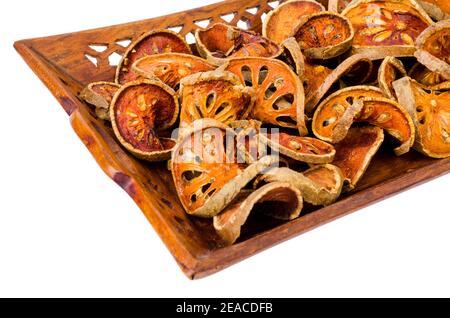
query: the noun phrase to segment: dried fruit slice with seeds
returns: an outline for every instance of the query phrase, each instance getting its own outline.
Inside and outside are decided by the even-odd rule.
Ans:
[[[125,84],[115,95],[112,101],[110,109],[110,115],[113,129],[116,136],[123,146],[134,155],[139,158],[150,161],[160,161],[170,158],[170,152],[157,136],[157,132],[171,127],[175,122],[178,116],[179,110],[178,100],[175,93],[172,89],[161,82],[156,80],[143,80],[141,81],[136,81]]]
[[[426,67],[423,64],[417,63],[409,70],[408,76],[415,80],[419,83],[427,87],[438,85],[445,82],[446,80],[438,73],[431,71]]]
[[[222,23],[217,23],[212,26],[204,30],[198,29],[195,33],[197,48],[201,56],[211,63],[218,66],[224,64],[229,58],[244,57],[262,57],[275,58],[282,53],[281,48],[274,42],[253,32],[241,29]]]
[[[205,72],[214,70],[215,66],[212,65],[205,60],[195,56],[181,53],[164,53],[166,54],[149,55],[137,60],[132,67],[133,72],[140,76],[147,78],[157,78],[173,89],[177,90],[181,79],[190,75],[200,72]]]
[[[450,86],[446,90],[438,91],[433,91],[425,89],[418,83],[407,76],[393,83],[400,103],[407,109],[413,119],[416,129],[416,141],[414,148],[432,158],[445,158],[450,157]]]
[[[307,58],[314,59],[330,59],[339,56],[351,48],[354,35],[353,27],[348,19],[336,13],[328,12],[322,12],[308,16],[301,21],[294,30],[293,34],[303,51],[303,53]]]
[[[265,169],[278,161],[276,157],[264,157],[255,163],[248,166],[244,163],[238,163],[235,132],[227,126],[213,119],[202,119],[197,121],[183,133],[172,154],[171,169],[176,189],[181,202],[188,214],[206,218],[214,217],[233,201],[242,189],[254,178]]]
[[[307,135],[307,130],[305,122],[304,105],[304,95],[303,86],[298,76],[284,63],[280,61],[266,58],[252,58],[246,58],[232,59],[222,66],[221,69],[235,73],[245,85],[255,88],[256,98],[255,106],[250,116],[264,123],[276,125],[288,128],[297,128],[301,135]]]
[[[294,136],[284,133],[263,133],[259,135],[261,142],[265,145],[267,145],[274,150],[282,154],[298,161],[314,164],[322,164],[331,163],[333,160],[336,152],[333,146],[325,142],[315,138]]]
[[[336,151],[336,156],[333,164],[340,168],[346,180],[345,185],[345,190],[353,190],[366,171],[375,155],[379,149],[384,139],[384,133],[381,128],[372,126],[360,127],[351,128],[344,140],[335,145]]]
[[[180,119],[182,127],[190,124],[196,120],[203,118],[213,118],[225,124],[238,120],[245,119],[252,110],[255,99],[255,94],[253,88],[244,86],[239,79],[234,73],[222,71],[212,71],[208,72],[198,73],[181,79],[180,92],[182,106]]]
[[[110,105],[115,93],[119,90],[121,86],[115,83],[107,82],[94,82],[85,87],[81,93],[80,92],[80,97],[88,103],[96,107],[96,115],[101,119],[110,121],[109,112]]]
[[[177,33],[167,30],[155,30],[144,34],[129,46],[118,65],[115,80],[119,84],[124,84],[131,81],[137,80],[140,77],[132,71],[132,65],[139,59],[145,56],[172,52],[176,53],[193,54],[189,46],[184,39]]]
[[[388,56],[384,59],[379,69],[378,78],[378,82],[382,90],[386,97],[396,100],[396,96],[392,83],[396,80],[407,75],[407,74],[402,62],[396,58]]]
[[[450,19],[450,2],[447,0],[419,0],[418,2],[429,15],[431,17],[436,20],[441,20]]]
[[[298,218],[303,207],[303,199],[300,191],[288,183],[281,183],[275,182],[266,185],[252,192],[244,192],[220,214],[214,217],[213,223],[216,231],[223,240],[229,245],[234,244],[241,235],[241,228],[246,222],[251,213],[257,209],[255,207],[258,203],[258,210],[266,213],[275,218],[283,220],[292,220]]]
[[[326,10],[323,5],[313,0],[293,0],[282,4],[268,14],[264,20],[262,29],[263,31],[263,35],[277,43],[280,44],[285,40],[292,35],[296,23],[306,16]]]
[[[439,74],[447,80],[450,80],[450,20],[443,20],[429,27],[424,31],[421,34],[416,41],[416,45],[417,51],[415,52],[415,56],[420,63],[424,65],[430,70]]]
[[[355,32],[352,53],[366,53],[371,55],[375,59],[379,59],[389,56],[399,57],[402,56],[412,56],[415,51],[414,42],[422,31],[432,24],[433,22],[420,5],[413,0],[360,0],[351,2],[341,14],[348,18],[351,22]]]

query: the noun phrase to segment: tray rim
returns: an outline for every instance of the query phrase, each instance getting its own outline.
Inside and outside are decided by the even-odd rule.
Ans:
[[[168,231],[164,220],[160,215],[159,209],[153,204],[153,200],[146,190],[144,183],[130,176],[134,174],[119,161],[115,160],[111,150],[101,146],[106,142],[97,130],[86,119],[83,104],[61,80],[51,64],[33,48],[33,43],[42,39],[48,40],[62,35],[21,40],[14,43],[14,47],[33,71],[57,99],[69,116],[71,125],[75,132],[83,142],[104,172],[128,193],[143,212],[171,253],[186,276],[190,279],[199,279],[220,271],[246,258],[261,252],[278,244],[372,204],[450,172],[450,158],[437,160],[423,167],[409,170],[404,174],[388,180],[381,184],[375,185],[341,200],[332,205],[262,233],[243,242],[206,253],[202,255],[195,255],[181,242],[176,233]],[[220,2],[189,11],[201,9],[210,10],[231,1]],[[103,27],[79,32],[95,32],[109,27]],[[171,17],[188,11],[168,15],[163,17]],[[113,26],[120,26],[125,27],[133,22]],[[160,17],[135,22],[149,21]]]

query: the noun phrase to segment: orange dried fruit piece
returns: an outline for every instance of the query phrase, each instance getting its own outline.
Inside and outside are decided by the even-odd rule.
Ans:
[[[110,121],[109,112],[110,105],[115,93],[119,90],[121,86],[115,83],[107,82],[94,82],[85,87],[81,93],[80,92],[80,97],[88,103],[96,107],[95,111],[97,116],[101,119]]]
[[[345,16],[350,20],[355,32],[355,36],[353,40],[353,53],[364,53],[371,54],[375,60],[389,56],[399,57],[404,56],[412,56],[415,51],[414,42],[423,30],[433,23],[431,19],[421,7],[413,0],[359,0],[350,3],[342,13]]]
[[[405,106],[412,117],[416,128],[416,141],[414,148],[428,156],[434,158],[443,158],[450,157],[450,87],[441,91],[434,91],[425,89],[417,82],[407,77],[394,82],[394,86],[400,103]]]
[[[304,201],[317,206],[326,206],[335,202],[339,197],[342,191],[344,182],[344,176],[339,168],[330,164],[318,165],[302,173],[297,172],[288,168],[272,168],[258,178],[255,183],[255,187],[262,183],[279,182],[291,184],[301,192]]]
[[[157,135],[159,131],[169,128],[174,124],[178,116],[179,108],[178,100],[175,93],[172,89],[161,82],[156,80],[142,80],[127,83],[116,93],[111,104],[110,111],[110,115],[113,129],[116,136],[123,146],[134,155],[139,158],[149,161],[162,161],[170,158],[170,150],[165,147],[174,144],[170,142],[163,143]]]
[[[344,78],[349,75],[353,75],[352,82],[357,82],[364,83],[370,75],[373,67],[372,60],[367,55],[357,54],[344,60],[336,69],[332,71],[324,67],[311,65],[307,62],[305,65],[306,72],[305,73],[305,78],[307,82],[305,90],[306,94],[305,101],[306,114],[311,114],[314,110],[319,102],[327,93],[339,80]],[[320,72],[316,75],[315,75],[316,71]]]
[[[209,72],[197,73],[182,79],[180,86],[180,92],[182,108],[181,109],[181,126],[185,126],[190,124],[196,120],[203,118],[213,118],[225,124],[238,120],[245,119],[252,110],[255,100],[255,96],[253,88],[247,87],[242,84],[239,78],[234,73],[222,71],[211,71]]]
[[[332,164],[340,168],[345,178],[345,186],[346,190],[353,190],[366,171],[375,155],[379,149],[384,139],[384,133],[381,128],[373,126],[369,126],[365,127],[356,127],[350,129],[344,140],[335,145],[336,151],[336,157]]]
[[[314,164],[320,164],[331,163],[333,160],[336,152],[333,146],[325,142],[315,138],[294,136],[289,134],[280,132],[281,133],[261,133],[259,136],[262,143],[267,146],[283,155],[287,156],[298,161]]]
[[[329,0],[328,3],[328,11],[340,13],[353,1],[351,0]]]
[[[414,141],[414,126],[411,117],[403,107],[395,101],[379,96],[382,95],[382,91],[374,87],[360,86],[347,88],[334,93],[324,100],[318,108],[314,116],[312,126],[315,136],[323,140],[333,143],[337,143],[343,140],[354,122],[365,122],[379,127],[384,129],[402,144],[393,151],[398,155],[408,152]]]
[[[214,217],[213,224],[216,231],[220,237],[224,240],[226,244],[231,245],[235,243],[241,235],[242,226],[246,223],[251,213],[256,211],[255,207],[258,203],[258,212],[261,211],[275,218],[283,220],[293,220],[299,217],[303,206],[303,200],[300,191],[288,183],[281,183],[275,182],[266,185],[252,192],[247,192],[243,193],[229,206],[220,214]]]
[[[201,56],[211,63],[218,66],[224,64],[229,58],[244,57],[262,57],[275,58],[281,54],[281,48],[274,42],[251,31],[244,30],[222,23],[217,23],[205,30],[197,29],[195,33],[197,48]]]
[[[139,59],[145,56],[172,52],[176,53],[193,54],[189,46],[184,39],[179,34],[169,30],[155,30],[144,34],[129,46],[118,65],[115,80],[119,84],[124,84],[131,81],[137,80],[139,77],[132,69],[132,65]]]
[[[303,19],[295,29],[293,34],[302,49],[305,56],[311,59],[330,59],[338,56],[349,50],[352,44],[354,33],[353,28],[350,22],[347,18],[336,13],[328,12],[321,12],[309,16]]]
[[[392,85],[394,81],[407,75],[405,68],[402,62],[396,58],[389,56],[384,59],[379,69],[378,77],[378,81],[379,85],[386,97],[396,100],[395,90]]]
[[[302,52],[300,47],[295,38],[291,37],[284,41],[281,45],[283,52],[279,58],[281,60],[291,67],[292,70],[301,78],[303,78],[305,71],[305,59]]]
[[[197,121],[182,134],[172,154],[171,167],[174,183],[180,200],[188,214],[206,218],[214,217],[230,204],[247,184],[261,172],[277,162],[277,157],[265,157],[250,165],[238,162],[235,132],[227,126],[213,119],[202,119]]]
[[[441,20],[450,19],[450,2],[447,0],[418,0],[419,3],[423,8],[433,19],[437,20]]]
[[[191,55],[179,53],[164,53],[166,54],[148,55],[138,60],[133,64],[132,69],[134,73],[145,78],[157,78],[176,91],[182,78],[200,72],[205,72],[214,70],[216,68],[205,60],[201,58]]]
[[[422,64],[418,63],[416,63],[409,71],[408,76],[415,80],[419,83],[427,87],[430,87],[438,85],[444,83],[446,80],[438,73],[432,71]]]
[[[279,44],[280,44],[285,40],[292,35],[294,24],[302,18],[318,12],[325,11],[324,5],[312,0],[293,0],[282,4],[268,14],[264,20],[262,29],[264,36]]]
[[[415,56],[420,63],[424,65],[430,70],[439,74],[447,80],[450,80],[450,20],[443,20],[429,27],[424,31],[421,34],[416,41],[416,45],[417,51],[415,52]]]
[[[303,86],[299,78],[285,63],[273,59],[252,57],[254,58],[241,58],[229,60],[221,69],[236,74],[245,85],[254,88],[256,96],[255,105],[250,117],[264,123],[276,125],[287,128],[295,128],[299,130],[300,135],[307,135],[307,130],[305,122],[304,103],[304,95]]]

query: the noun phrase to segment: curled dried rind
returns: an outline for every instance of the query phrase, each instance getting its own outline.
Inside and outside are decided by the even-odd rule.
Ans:
[[[116,93],[120,88],[119,84],[108,82],[94,82],[85,87],[81,93],[80,92],[80,97],[88,103],[96,107],[96,113],[99,118],[105,120],[110,120],[109,113],[109,109],[113,98]]]
[[[352,44],[354,33],[353,27],[347,18],[336,13],[328,12],[320,12],[309,16],[303,19],[295,29],[293,34],[302,49],[305,56],[311,59],[330,59],[338,56],[349,50]]]
[[[450,2],[447,0],[419,0],[418,2],[428,14],[431,17],[436,20],[441,20],[450,19]]]
[[[393,83],[400,102],[408,111],[413,119],[416,129],[416,141],[413,147],[417,150],[432,158],[445,158],[450,157],[450,86],[441,91],[427,90],[421,85],[408,77],[405,77]]]
[[[291,36],[295,26],[295,21],[298,21],[302,18],[318,12],[325,11],[324,5],[312,0],[293,0],[282,4],[268,14],[263,22],[263,36],[268,38],[279,44]]]
[[[384,139],[384,133],[381,128],[373,126],[369,126],[367,127],[356,127],[350,129],[344,140],[335,145],[336,151],[336,156],[333,164],[340,168],[346,180],[345,186],[346,190],[353,190],[366,171],[375,155],[380,147]]]
[[[328,11],[340,13],[353,1],[351,0],[329,0],[328,3]]]
[[[259,134],[260,141],[274,150],[279,152],[282,154],[298,161],[314,164],[322,164],[331,163],[333,160],[336,152],[333,146],[325,142],[315,138],[294,136],[284,133],[268,133],[266,134]]]
[[[241,228],[246,222],[250,214],[254,209],[256,204],[268,204],[270,209],[269,214],[275,218],[286,220],[292,220],[298,218],[303,207],[303,200],[300,191],[288,183],[281,183],[275,182],[266,185],[256,190],[250,194],[243,195],[237,199],[220,214],[214,217],[213,223],[216,231],[225,242],[230,245],[236,242],[241,234]],[[264,211],[264,206],[259,209]]]
[[[416,46],[417,50],[415,56],[419,62],[426,66],[430,70],[439,74],[449,81],[450,79],[450,20],[444,20],[432,25],[422,32],[416,41]]]
[[[170,158],[170,150],[174,145],[168,146],[170,142],[165,143],[158,137],[157,132],[169,128],[174,124],[178,116],[179,110],[178,98],[172,89],[159,81],[153,80],[142,80],[128,83],[121,87],[114,97],[111,104],[110,111],[110,116],[114,133],[123,146],[134,155],[139,158],[150,161],[158,161]]]
[[[379,69],[378,78],[378,82],[382,90],[386,97],[396,100],[395,90],[392,85],[393,82],[398,79],[407,75],[406,71],[401,61],[394,57],[389,56],[384,59]]]
[[[256,98],[255,105],[250,116],[255,119],[267,124],[272,124],[287,128],[294,128],[298,129],[301,135],[307,135],[307,130],[305,122],[304,101],[304,95],[303,86],[298,76],[284,63],[280,61],[266,58],[246,58],[232,59],[220,68],[226,71],[235,73],[246,86],[254,87]]]
[[[209,62],[217,66],[221,65],[231,58],[246,57],[260,57],[275,58],[282,53],[279,45],[274,42],[251,31],[244,30],[222,23],[217,23],[205,30],[197,29],[195,35],[198,53]]]
[[[238,120],[245,119],[252,110],[255,100],[255,94],[253,88],[244,86],[238,76],[233,73],[224,71],[211,71],[209,72],[197,73],[182,79],[180,87],[180,93],[182,106],[180,120],[182,126],[190,124],[196,120],[203,118],[213,118],[225,124]]]
[[[138,75],[147,78],[157,78],[174,89],[177,89],[180,82],[183,78],[199,72],[205,72],[214,70],[216,67],[209,63],[204,59],[191,55],[179,53],[163,53],[165,54],[149,55],[144,57],[136,61],[132,66],[132,70]]]
[[[420,63],[416,63],[408,72],[408,76],[415,80],[419,83],[427,87],[431,87],[439,85],[445,82],[447,80],[438,73],[434,72],[428,69],[427,67]]]
[[[122,84],[139,79],[139,75],[135,74],[132,69],[132,65],[139,59],[145,56],[172,52],[176,53],[193,54],[189,46],[184,39],[179,34],[169,30],[155,30],[144,34],[140,37],[128,47],[117,67],[115,80],[117,84]]]
[[[283,50],[283,54],[279,58],[284,61],[288,65],[289,65],[300,78],[304,78],[305,68],[305,59],[300,47],[295,38],[291,37],[282,42],[281,46]]]
[[[434,23],[420,5],[413,0],[358,0],[351,2],[341,14],[346,16],[351,22],[355,32],[353,43],[352,53],[360,53],[371,54],[374,59],[379,59],[389,56],[399,57],[404,56],[412,56],[415,51],[414,42],[422,31]]]
[[[335,166],[330,164],[319,165],[308,170],[302,173],[297,172],[288,168],[273,168],[257,179],[255,185],[256,186],[262,183],[279,182],[290,183],[299,190],[302,194],[304,201],[317,206],[326,206],[335,202],[339,197],[343,188],[344,178],[340,169]]]

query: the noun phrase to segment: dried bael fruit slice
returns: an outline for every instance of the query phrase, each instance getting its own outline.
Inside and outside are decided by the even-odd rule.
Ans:
[[[438,20],[450,19],[450,2],[447,0],[420,0],[418,1],[424,9],[433,19]]]
[[[159,81],[155,80],[144,80],[140,81],[136,81],[125,84],[115,95],[111,104],[110,111],[110,115],[113,129],[116,136],[123,146],[134,155],[139,158],[150,161],[158,161],[165,160],[170,158],[170,149],[166,149],[165,146],[157,136],[158,131],[171,127],[175,122],[178,116],[179,110],[178,100],[175,93],[171,88]]]
[[[306,87],[306,113],[310,114],[315,108],[320,101],[333,86],[336,83],[341,79],[350,74],[353,74],[352,82],[356,82],[363,83],[370,75],[373,65],[371,59],[366,55],[358,54],[350,57],[343,61],[339,66],[320,82],[323,76],[329,72],[326,69],[324,70],[319,67],[310,68],[310,66],[306,66],[307,80],[308,85]],[[318,69],[322,71],[315,79],[314,69]]]
[[[189,46],[183,38],[177,33],[167,30],[157,30],[146,33],[128,47],[117,68],[115,81],[119,84],[124,84],[128,82],[136,80],[139,76],[133,72],[131,68],[134,62],[145,56],[150,55],[174,52],[176,53],[193,54]]]
[[[280,44],[285,40],[292,35],[295,24],[303,17],[326,10],[323,5],[313,0],[293,0],[282,4],[268,14],[264,20],[262,29],[263,31],[263,35],[277,43]]]
[[[220,213],[239,193],[249,182],[265,169],[278,161],[276,157],[264,157],[255,163],[248,166],[238,162],[236,145],[235,132],[227,126],[213,119],[203,119],[194,122],[187,132],[183,133],[172,154],[171,170],[178,195],[187,213],[196,216],[210,218]]]
[[[420,63],[424,65],[430,70],[439,74],[446,79],[450,81],[450,20],[443,20],[427,28],[417,39],[416,44],[417,49],[415,56]]]
[[[345,16],[351,21],[355,32],[355,36],[353,42],[353,53],[367,53],[372,55],[374,59],[379,59],[388,56],[412,56],[415,51],[414,42],[422,31],[434,22],[414,0],[359,0],[351,2],[341,14]]]
[[[181,126],[185,126],[190,124],[196,120],[203,118],[213,118],[225,124],[238,120],[245,119],[252,110],[255,100],[255,96],[253,88],[247,87],[242,84],[239,78],[234,73],[222,71],[211,71],[192,75],[182,79],[180,87],[181,105]]]
[[[389,56],[384,59],[379,69],[378,78],[378,82],[382,90],[386,97],[396,100],[396,97],[394,89],[392,85],[394,81],[407,75],[406,71],[401,61],[394,57]]]
[[[341,170],[337,167],[331,164],[327,164],[314,167],[302,173],[297,172],[288,168],[273,168],[256,180],[255,186],[257,186],[261,183],[280,182],[290,183],[302,193],[304,201],[314,205],[329,205],[335,202],[339,197],[342,191],[344,180]]]
[[[95,111],[97,116],[101,119],[110,121],[109,112],[110,105],[113,98],[116,92],[120,89],[120,85],[114,83],[106,82],[95,82],[90,84],[80,93],[80,97],[88,103],[96,107]]]
[[[221,69],[235,73],[245,85],[255,88],[256,100],[251,117],[264,123],[276,125],[288,128],[297,128],[301,135],[307,135],[307,130],[305,122],[304,105],[304,95],[303,86],[298,76],[284,63],[280,61],[266,58],[245,58],[233,59],[227,62]]]
[[[353,27],[348,19],[336,13],[328,12],[323,12],[311,15],[303,19],[295,29],[293,34],[302,49],[305,56],[311,59],[330,59],[340,55],[350,49],[354,35]]]
[[[353,190],[361,178],[363,176],[382,143],[384,139],[384,133],[381,128],[372,126],[360,127],[351,128],[344,140],[335,145],[336,149],[336,156],[333,164],[340,168],[346,180],[345,185],[346,190]]]
[[[181,79],[190,75],[200,72],[205,72],[214,70],[215,66],[212,65],[205,60],[195,56],[181,53],[167,53],[165,54],[149,55],[137,60],[132,67],[133,72],[140,76],[147,78],[158,78],[167,85],[176,90],[177,90]]]
[[[320,164],[331,163],[333,160],[336,152],[333,146],[325,142],[315,138],[294,136],[284,133],[266,133],[268,134],[261,133],[259,136],[261,142],[265,145],[282,154],[298,161],[314,164]]]
[[[305,59],[302,52],[300,47],[295,38],[291,37],[284,41],[281,45],[283,52],[279,59],[283,61],[292,68],[295,73],[301,78],[303,78],[305,71]]]
[[[416,142],[414,148],[430,157],[437,158],[443,158],[450,157],[450,87],[442,91],[432,91],[424,89],[420,84],[406,77],[394,82],[394,86],[400,103],[406,107],[413,119],[416,129]]]
[[[228,25],[221,23],[217,23],[205,30],[197,29],[195,36],[198,50],[201,56],[214,65],[223,65],[230,57],[262,57],[275,58],[281,54],[281,48],[274,42],[253,32],[244,30]]]
[[[251,212],[255,210],[255,207],[258,203],[258,211],[262,211],[277,219],[286,220],[292,220],[298,218],[303,208],[303,200],[300,191],[288,183],[279,183],[275,182],[266,185],[259,189],[253,192],[244,193],[220,214],[214,217],[213,225],[216,231],[225,242],[230,245],[234,244],[241,235],[241,228],[246,223]]]
[[[415,80],[419,83],[427,87],[430,87],[438,85],[445,82],[446,80],[438,73],[430,71],[429,69],[422,64],[418,63],[416,63],[410,70],[408,74],[408,76]]]
[[[328,5],[328,11],[340,13],[353,1],[351,0],[329,0]]]

